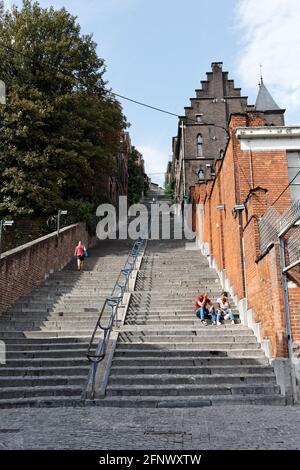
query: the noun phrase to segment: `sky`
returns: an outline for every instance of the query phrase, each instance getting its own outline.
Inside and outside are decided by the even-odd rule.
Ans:
[[[52,5],[56,8],[64,7],[78,18],[83,33],[92,33],[98,45],[98,54],[105,59],[107,69],[105,77],[114,92],[135,99],[180,115],[184,114],[184,107],[189,105],[189,98],[195,96],[195,89],[200,87],[200,81],[206,79],[206,72],[211,71],[211,62],[224,62],[223,70],[229,71],[229,78],[234,79],[236,86],[241,87],[243,95],[249,96],[248,104],[254,104],[256,99],[261,63],[264,82],[280,107],[287,109],[286,124],[300,124],[300,0],[64,0],[39,0],[43,8]],[[166,167],[171,154],[171,139],[177,132],[177,118],[142,107],[124,100],[120,100],[125,114],[131,125],[129,130],[133,144],[143,153],[147,172],[153,181],[163,184]],[[21,6],[22,0],[6,1],[7,6],[13,3]]]

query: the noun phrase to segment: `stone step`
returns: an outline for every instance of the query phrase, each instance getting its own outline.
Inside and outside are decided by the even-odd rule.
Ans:
[[[0,367],[0,377],[7,377],[11,378],[17,376],[21,377],[44,376],[74,376],[78,375],[86,378],[89,370],[89,366],[87,362],[86,365],[77,366],[53,367],[11,367],[13,368],[6,367],[4,368]]]
[[[81,407],[86,405],[86,401],[82,400],[81,395],[77,394],[78,395],[67,395],[67,397],[61,396],[32,397],[10,398],[0,399],[0,409],[32,408],[39,407],[37,408],[45,407],[49,408],[60,407],[64,407],[68,406],[73,407],[79,406]],[[92,401],[93,407],[94,405]]]
[[[72,396],[81,396],[82,390],[82,385],[55,385],[53,386],[45,386],[23,387],[8,387],[0,389],[0,399],[25,398],[30,398],[34,397],[38,398],[40,397],[42,398],[56,396],[61,396],[65,397]]]
[[[10,324],[15,323],[33,323],[40,324],[48,320],[53,321],[65,319],[68,321],[79,321],[83,319],[85,320],[96,321],[99,316],[99,311],[93,313],[83,312],[76,314],[75,315],[72,311],[68,312],[64,312],[46,313],[42,315],[33,313],[24,315],[18,315],[5,317],[5,322],[3,318],[3,323],[10,322]]]
[[[30,339],[55,338],[73,338],[86,337],[91,337],[94,327],[93,328],[68,331],[60,330],[48,330],[26,331],[24,332],[25,336]],[[15,338],[17,333],[16,331],[7,331],[5,332],[1,332],[0,340],[6,341],[6,339]],[[97,336],[102,334],[99,329],[97,332]],[[22,332],[19,333],[22,334]]]
[[[130,367],[131,361],[129,361],[123,365],[117,362],[113,361],[111,372],[111,377],[124,375],[127,377],[134,375],[161,375],[168,374],[175,375],[179,374],[183,376],[193,376],[193,374],[208,375],[212,377],[215,375],[232,374],[240,374],[244,377],[244,374],[262,375],[265,374],[274,376],[274,370],[269,366],[243,364],[245,365],[214,365],[200,366],[196,364],[190,365],[183,366],[182,361],[178,366],[176,363],[167,365],[146,365],[142,364]],[[164,361],[160,361],[161,364]]]
[[[31,358],[23,357],[25,358],[9,359],[7,362],[6,366],[1,366],[1,370],[4,370],[17,367],[22,368],[38,367],[43,368],[51,367],[55,368],[64,367],[80,367],[88,365],[86,354],[78,356],[70,357],[66,354],[65,356],[61,357],[55,357]]]
[[[251,344],[258,344],[256,338],[252,335],[240,335],[242,336],[234,335],[221,335],[216,334],[214,335],[196,334],[196,336],[192,330],[189,335],[182,335],[178,334],[174,336],[158,334],[154,335],[146,334],[148,335],[141,335],[126,333],[120,333],[118,339],[118,343],[136,343],[144,343],[148,344],[155,343],[163,344],[168,343],[187,343],[188,341],[191,343],[198,343],[207,344],[214,348],[215,345],[220,345],[220,343],[232,346],[235,344],[239,344],[239,348],[242,345],[246,347]]]
[[[31,329],[35,330],[39,328],[44,329],[44,328],[51,329],[55,328],[59,329],[63,328],[64,329],[68,329],[72,330],[76,327],[83,328],[90,327],[88,328],[94,327],[97,320],[98,316],[97,317],[87,320],[83,318],[82,319],[72,320],[49,320],[48,319],[34,322],[27,321],[21,322],[23,321],[14,322],[13,320],[10,324],[3,327],[3,331],[9,331],[9,329],[14,329],[17,331],[22,331]]]
[[[80,375],[71,376],[67,375],[65,376],[53,375],[48,376],[26,376],[0,377],[0,398],[2,393],[5,388],[10,388],[14,387],[19,388],[42,387],[51,386],[49,387],[64,386],[82,386],[86,379],[86,375],[78,376]]]
[[[260,345],[255,340],[251,343],[243,343],[217,342],[213,343],[209,342],[205,343],[200,341],[192,341],[180,342],[176,341],[176,343],[169,341],[151,342],[143,343],[145,342],[118,343],[117,347],[118,351],[123,350],[139,349],[143,350],[152,350],[154,349],[171,351],[172,350],[187,350],[192,349],[192,350],[217,351],[226,351],[231,352],[236,349],[240,351],[241,347],[244,351],[249,350],[253,351],[260,350]]]
[[[159,397],[157,396],[132,396],[119,396],[116,398],[112,396],[108,396],[101,400],[96,400],[94,404],[105,407],[144,408],[189,408],[209,406],[240,405],[255,405],[260,406],[264,405],[273,406],[281,406],[286,404],[286,398],[280,395],[252,395],[203,395],[199,398],[195,398],[189,395],[185,396],[184,395],[176,397],[170,396]]]
[[[112,374],[109,379],[109,385],[119,385],[121,388],[124,385],[137,385],[135,386],[144,385],[160,385],[164,386],[169,384],[190,386],[190,384],[199,385],[246,385],[257,385],[272,384],[276,383],[274,373],[264,374],[234,374],[230,373],[209,375],[210,374],[200,374],[195,371],[192,375],[172,374],[153,374],[155,375],[147,374],[141,374],[143,375],[133,374],[128,376]],[[1,384],[1,378],[0,380],[0,386]]]
[[[188,315],[188,314],[180,316],[180,315],[169,314],[157,315],[140,315],[126,314],[125,325],[129,327],[134,327],[135,323],[137,327],[142,328],[139,324],[148,323],[149,321],[149,325],[145,328],[151,327],[151,324],[153,329],[157,328],[157,326],[152,326],[156,324],[167,325],[169,329],[173,327],[179,329],[184,328],[188,328],[183,325],[186,325],[194,324],[196,328],[207,329],[210,327],[216,327],[212,323],[211,317],[205,319],[207,323],[206,325],[202,324],[199,317],[195,313]],[[236,322],[235,326],[231,325],[231,320],[227,319],[225,321],[223,316],[221,319],[222,326],[221,324],[216,330],[221,330],[226,326],[237,329],[242,326],[239,322],[239,314],[234,313],[234,318]]]
[[[130,305],[126,318],[136,318],[153,320],[158,319],[172,319],[176,320],[181,319],[181,320],[200,319],[189,302],[185,304],[176,306],[176,310],[163,306],[157,307],[157,305],[148,304],[144,305]],[[238,310],[234,306],[230,309],[233,311],[234,315],[239,316]]]
[[[175,321],[170,318],[167,320],[159,318],[155,320],[142,319],[141,321],[138,317],[135,321],[133,317],[128,319],[126,318],[126,326],[139,326],[141,327],[145,325],[149,327],[150,326],[154,327],[158,325],[162,328],[166,327],[170,329],[170,326],[174,326],[186,328],[186,327],[195,328],[199,328],[199,323],[200,325],[199,318],[195,320],[195,316],[194,318],[185,320],[186,319],[180,320],[175,317]],[[231,320],[222,320],[222,325],[218,326],[218,330],[225,326],[231,326]],[[235,328],[241,325],[240,321],[238,316],[235,316]],[[205,320],[209,322],[207,326],[212,326],[211,320]]]
[[[123,334],[134,335],[138,334],[145,335],[163,335],[169,336],[190,334],[200,336],[215,336],[222,337],[223,335],[230,336],[253,336],[252,332],[249,328],[245,327],[240,324],[236,325],[232,325],[231,323],[223,324],[218,327],[214,325],[208,325],[204,328],[200,322],[195,322],[194,327],[184,326],[169,325],[165,328],[158,328],[152,325],[141,326],[137,325],[123,325],[118,328],[118,332],[123,335]]]
[[[57,342],[53,343],[44,343],[40,344],[23,342],[18,344],[6,344],[6,352],[21,352],[19,351],[25,352],[38,350],[40,351],[45,350],[49,351],[55,348],[56,350],[61,349],[78,349],[79,345],[81,349],[86,348],[87,350],[89,343],[60,343]]]
[[[63,298],[79,297],[77,287],[72,288],[74,289],[65,289],[60,288],[56,289],[52,289],[46,288],[40,291],[34,292],[27,296],[24,300],[29,301],[34,300],[38,300],[40,301],[44,299],[47,300],[55,300]],[[104,285],[100,287],[94,288],[85,287],[82,292],[82,297],[86,297],[91,296],[97,297],[101,296],[102,297],[110,294],[111,290],[111,285],[104,289]]]
[[[136,343],[133,347],[126,348],[124,344],[122,345],[118,345],[115,352],[115,357],[119,357],[123,355],[134,357],[142,356],[143,357],[146,355],[150,356],[155,355],[163,357],[164,355],[168,357],[173,355],[174,356],[180,355],[183,356],[194,356],[198,355],[209,357],[241,357],[239,358],[247,357],[251,358],[258,357],[266,357],[261,349],[233,349],[229,350],[225,348],[211,349],[200,347],[196,344],[189,345],[184,347],[180,345],[176,348],[172,349],[164,348],[154,348],[149,345],[144,345],[147,347],[137,347]]]
[[[12,359],[25,358],[29,359],[29,358],[33,359],[46,358],[58,358],[69,357],[67,358],[76,357],[86,357],[87,348],[81,348],[79,344],[77,349],[63,348],[65,349],[56,349],[52,348],[48,350],[41,350],[41,349],[21,351],[8,351],[6,355],[7,364]]]
[[[104,284],[109,287],[109,282],[111,282],[113,288],[113,284],[116,280],[119,274],[119,271],[110,276],[105,274],[103,277],[99,277],[98,279],[92,278],[84,280],[76,280],[64,278],[60,280],[54,279],[48,280],[43,283],[43,287],[65,287],[70,288],[74,287],[78,288],[87,287],[98,287]]]
[[[98,303],[88,303],[90,302],[82,303],[76,303],[58,304],[42,308],[44,307],[38,305],[26,307],[14,308],[13,312],[23,312],[24,314],[28,313],[37,312],[49,313],[53,313],[61,311],[71,311],[76,309],[78,311],[82,310],[83,312],[87,308],[92,308],[100,310],[101,309],[105,299],[103,299],[103,302],[99,301]]]
[[[73,324],[72,328],[66,325],[58,326],[42,326],[39,332],[38,330],[37,333],[43,334],[43,333],[47,334],[47,333],[51,334],[51,333],[67,335],[68,336],[75,336],[75,338],[78,334],[78,330],[81,332],[85,332],[85,334],[89,334],[91,335],[94,329],[96,323],[92,323],[89,325]],[[29,333],[35,333],[35,331],[33,331]]]
[[[190,396],[170,397],[159,397],[155,396],[141,397],[105,397],[105,399],[91,400],[83,400],[77,395],[71,396],[65,397],[58,396],[31,398],[22,398],[0,399],[0,409],[4,409],[30,407],[61,407],[70,406],[75,407],[90,406],[128,408],[188,408],[209,406],[240,405],[255,405],[260,406],[264,405],[273,406],[281,406],[286,404],[285,398],[280,395],[261,395],[257,396],[251,395],[244,396],[238,395],[232,396],[228,395],[206,396],[201,396],[201,398],[194,398]]]
[[[181,314],[178,312],[167,311],[158,313],[154,311],[155,310],[142,313],[136,312],[129,310],[126,316],[126,320],[139,320],[143,321],[148,320],[155,320],[166,321],[170,320],[179,321],[191,321],[198,322],[200,325],[200,320],[198,316],[190,309],[186,309],[186,311]],[[239,314],[233,310],[235,317],[238,318]]]
[[[255,384],[247,384],[237,385],[228,383],[229,384],[211,385],[176,384],[154,385],[139,385],[135,384],[131,385],[108,385],[106,390],[107,396],[137,396],[141,395],[145,396],[149,395],[156,396],[177,396],[184,395],[188,396],[215,395],[255,395],[264,394],[269,395],[276,394],[280,394],[280,388],[278,385],[270,384],[263,384],[259,385]]]
[[[51,294],[45,295],[47,294],[37,294],[27,297],[25,303],[47,302],[52,303],[63,302],[69,300],[80,301],[81,299],[85,300],[98,301],[99,298],[104,298],[110,294],[110,289],[102,290],[97,292],[93,291],[84,289],[81,294],[77,292],[71,293],[63,293],[59,292]]]
[[[132,294],[132,301],[138,301],[138,302],[150,300],[171,300],[172,302],[171,307],[177,306],[173,298],[176,298],[177,303],[181,298],[184,300],[190,300],[194,303],[197,291],[193,292],[187,289],[177,289],[162,291],[161,287],[156,291],[152,289],[150,290],[145,290],[136,292]],[[216,296],[216,297],[220,295],[220,291],[217,287],[211,289],[211,293]]]
[[[77,309],[76,306],[70,310],[65,310],[62,308],[58,308],[53,311],[38,310],[26,312],[19,311],[13,312],[15,311],[10,311],[6,313],[2,316],[3,321],[7,319],[8,320],[11,318],[24,319],[31,318],[31,317],[35,319],[40,317],[42,318],[51,316],[55,316],[63,314],[64,315],[74,315],[82,317],[84,315],[94,315],[98,314],[100,309],[97,307],[92,307],[86,306],[82,309]]]
[[[84,346],[90,343],[90,335],[74,338],[70,337],[62,338],[44,338],[34,339],[22,337],[16,337],[5,339],[6,347],[12,347],[15,345],[19,346],[20,345],[36,345],[37,347],[40,345],[46,345],[63,344],[67,345],[74,344],[79,344]]]
[[[234,367],[238,368],[239,366],[252,367],[270,367],[267,359],[265,356],[250,358],[252,357],[244,357],[240,358],[236,357],[220,357],[203,353],[195,355],[190,354],[184,355],[179,353],[176,355],[166,355],[162,356],[158,355],[147,355],[143,356],[139,355],[135,356],[126,354],[122,355],[116,355],[113,360],[112,364],[112,368],[118,367],[125,371],[128,368],[154,368],[159,370],[161,368],[185,368],[194,367],[207,369],[221,367],[221,368],[228,367]]]

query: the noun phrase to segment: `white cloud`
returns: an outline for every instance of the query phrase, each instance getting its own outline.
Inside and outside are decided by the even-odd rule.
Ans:
[[[167,166],[168,158],[168,154],[159,149],[149,145],[136,145],[137,149],[142,153],[145,163],[145,171],[150,177],[152,181],[158,183],[162,186],[164,184],[165,174]]]
[[[12,5],[12,0],[4,0],[4,5],[7,9],[11,9]]]
[[[237,70],[243,85],[249,88],[257,87],[259,76],[259,65],[262,64],[264,81],[269,88],[279,105],[287,108],[293,113],[300,104],[300,63],[299,59],[300,53],[300,0],[239,0],[237,9],[236,22],[242,36],[242,42],[238,56]]]

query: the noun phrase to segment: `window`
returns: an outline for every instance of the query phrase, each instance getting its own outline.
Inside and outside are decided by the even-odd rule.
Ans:
[[[200,134],[198,134],[197,139],[197,156],[198,158],[202,158],[203,156],[203,150],[202,145],[203,147],[203,142],[202,135]]]
[[[203,114],[197,114],[196,117],[196,121],[199,123],[203,123],[203,118],[202,120]]]
[[[290,186],[290,189],[292,202],[300,200],[300,173],[297,177],[296,175],[300,170],[300,151],[297,151],[293,152],[289,152],[287,153],[288,157],[288,168],[289,182],[293,181]]]
[[[204,171],[203,170],[202,166],[201,165],[199,169],[197,172],[198,179],[198,183],[201,182],[205,181]]]

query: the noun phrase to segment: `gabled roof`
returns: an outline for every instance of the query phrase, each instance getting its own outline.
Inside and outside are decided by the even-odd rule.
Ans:
[[[281,109],[274,100],[273,98],[264,84],[262,80],[259,86],[259,90],[255,105],[255,109],[258,111],[266,111],[277,110]]]

